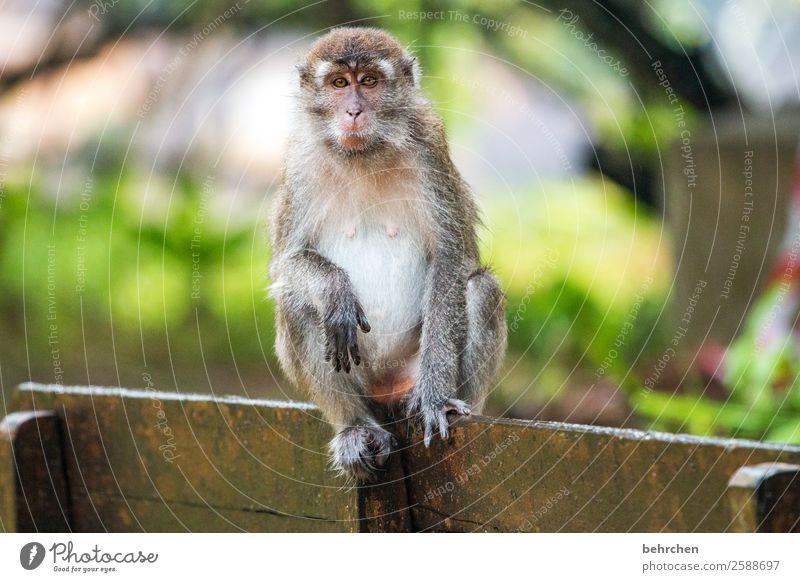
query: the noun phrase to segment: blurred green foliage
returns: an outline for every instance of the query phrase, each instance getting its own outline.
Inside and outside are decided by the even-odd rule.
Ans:
[[[698,388],[689,394],[671,394],[655,392],[634,391],[634,400],[640,412],[651,419],[655,425],[666,430],[680,430],[703,435],[723,435],[783,442],[800,443],[800,355],[797,348],[797,337],[791,325],[796,313],[798,302],[798,293],[776,284],[768,288],[755,303],[745,322],[744,330],[727,349],[721,365],[722,380],[727,388],[723,398],[711,398]]]
[[[128,169],[118,172],[99,173],[61,193],[58,201],[44,194],[46,188],[35,180],[9,184],[0,219],[0,271],[4,289],[0,299],[5,334],[2,339],[4,379],[16,383],[30,377],[39,381],[56,381],[55,359],[66,372],[64,382],[116,382],[139,386],[139,374],[147,365],[161,369],[163,386],[194,390],[209,389],[202,366],[244,361],[264,362],[273,349],[272,306],[264,293],[269,255],[261,220],[254,220],[246,227],[232,228],[212,184],[182,177],[156,188],[159,178]]]

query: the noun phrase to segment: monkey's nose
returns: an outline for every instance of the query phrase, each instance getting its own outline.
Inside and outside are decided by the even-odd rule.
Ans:
[[[348,115],[354,119],[355,119],[362,113],[362,109],[357,107],[355,108],[349,108],[346,110]]]

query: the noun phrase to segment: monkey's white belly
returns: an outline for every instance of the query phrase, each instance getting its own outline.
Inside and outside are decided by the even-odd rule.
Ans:
[[[370,333],[358,333],[359,349],[363,361],[362,368],[369,380],[415,376],[421,326],[424,289],[428,263],[421,238],[412,226],[387,226],[384,222],[369,225],[349,226],[333,225],[322,235],[318,243],[320,253],[347,272],[371,326]]]

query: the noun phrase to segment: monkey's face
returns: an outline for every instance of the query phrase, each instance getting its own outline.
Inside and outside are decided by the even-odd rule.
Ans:
[[[410,112],[415,100],[421,98],[419,91],[419,70],[415,60],[394,37],[383,31],[369,28],[340,28],[332,31],[315,42],[303,63],[299,66],[302,109],[309,115],[317,133],[328,147],[345,154],[363,154],[387,148],[407,146],[411,129]]]
[[[377,68],[367,67],[334,66],[331,72],[323,76],[321,89],[327,113],[328,134],[342,150],[355,152],[369,148],[375,141],[378,131],[386,82],[386,78]]]

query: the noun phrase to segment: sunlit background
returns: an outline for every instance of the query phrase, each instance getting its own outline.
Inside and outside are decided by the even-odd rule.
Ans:
[[[286,0],[37,2],[9,0],[0,9],[0,383],[6,399],[19,382],[107,385],[276,398],[302,399],[281,375],[274,354],[273,304],[265,294],[269,256],[265,218],[280,176],[281,153],[293,103],[295,64],[313,39],[339,24],[382,26],[410,46],[424,68],[423,89],[445,121],[455,162],[474,189],[484,216],[482,258],[493,264],[508,294],[509,356],[486,409],[487,414],[800,442],[800,353],[793,329],[797,314],[792,276],[777,310],[769,285],[792,207],[792,177],[799,126],[800,6],[797,2],[631,1],[505,2],[323,1],[308,4]],[[761,348],[761,330],[776,327],[770,345]]]

